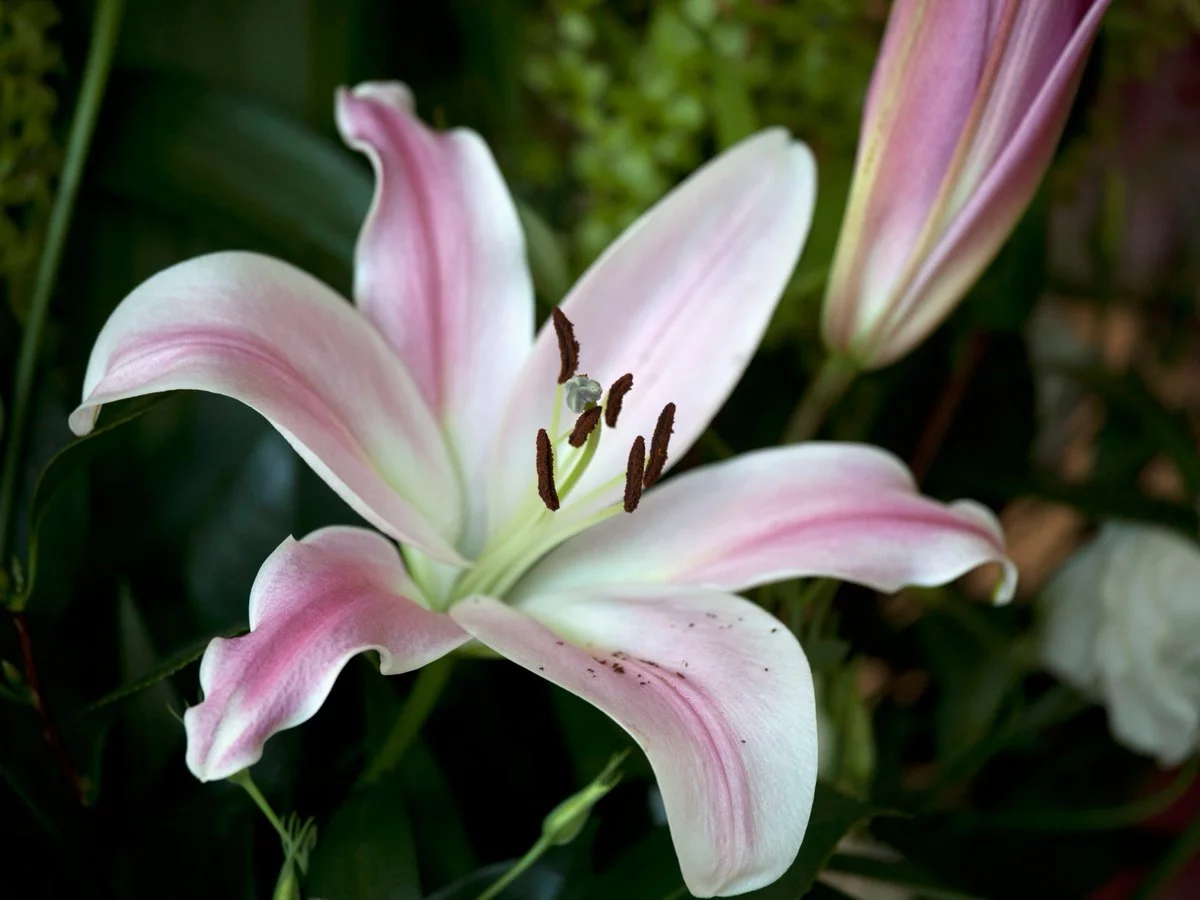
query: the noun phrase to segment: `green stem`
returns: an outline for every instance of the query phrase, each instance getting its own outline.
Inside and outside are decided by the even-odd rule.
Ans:
[[[1176,803],[1190,788],[1200,767],[1200,757],[1193,757],[1180,771],[1171,784],[1156,794],[1114,807],[1087,810],[1051,809],[1016,811],[987,816],[979,819],[979,827],[1007,831],[1052,831],[1057,832],[1114,830],[1135,825],[1161,813]]]
[[[292,837],[253,781],[248,769],[233,774],[228,780],[242,787],[250,797],[279,835],[286,849],[290,852],[292,845]]]
[[[374,784],[395,768],[431,713],[450,675],[454,660],[449,656],[445,656],[421,668],[411,692],[399,716],[386,737],[383,746],[360,778],[361,784]]]
[[[553,841],[544,834],[518,861],[480,895],[476,900],[492,900],[511,884],[553,846]]]
[[[123,0],[100,0],[93,24],[92,36],[79,96],[68,138],[63,169],[48,224],[46,237],[35,278],[28,319],[22,337],[17,361],[7,440],[0,480],[0,566],[8,557],[11,519],[16,497],[19,463],[34,380],[38,352],[81,178],[109,74],[122,16]]]
[[[832,408],[846,392],[858,373],[857,367],[844,357],[832,356],[826,358],[816,375],[810,383],[792,413],[782,439],[782,443],[795,443],[811,439],[815,436]]]
[[[1090,704],[1072,689],[1062,685],[1056,685],[1028,707],[1018,718],[999,728],[964,751],[939,763],[939,773],[933,784],[918,793],[910,803],[915,808],[933,808],[948,791],[977,773],[992,757],[1001,752],[1023,735],[1041,731],[1066,721],[1089,708]]]
[[[1178,875],[1182,869],[1200,853],[1200,818],[1195,818],[1177,839],[1162,860],[1141,885],[1133,900],[1148,900],[1152,898],[1165,896],[1164,890]]]

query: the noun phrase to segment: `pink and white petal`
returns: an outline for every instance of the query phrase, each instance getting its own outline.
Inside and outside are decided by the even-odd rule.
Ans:
[[[723,592],[637,585],[631,588],[537,596],[514,608],[487,597],[470,598],[452,607],[449,614],[477,640],[601,709],[625,729],[644,750],[655,772],[686,885],[693,895],[704,897],[737,894],[774,882],[794,860],[807,826],[817,775],[816,707],[810,671],[801,647],[791,633],[757,605]]]
[[[299,541],[289,538],[264,562],[250,593],[250,633],[235,639],[214,638],[206,651],[199,672],[204,701],[186,711],[187,765],[196,777],[204,781],[226,778],[259,760],[265,743],[272,735],[311,719],[327,697],[339,672],[350,658],[366,650],[378,651],[382,674],[398,674],[421,667],[463,644],[469,638],[448,616],[428,610],[413,599],[420,595],[407,577],[395,546],[373,531],[345,526],[319,530]]]
[[[337,121],[345,142],[368,156],[376,172],[376,195],[356,246],[355,295],[358,304],[406,362],[426,400],[445,426],[470,482],[474,482],[491,447],[503,405],[531,348],[533,329],[533,289],[526,259],[523,234],[512,198],[485,142],[474,132],[462,129],[441,133],[428,128],[416,117],[407,87],[396,83],[366,83],[337,94]]]
[[[972,192],[955,200],[959,210],[902,297],[889,314],[883,351],[871,359],[872,367],[883,366],[903,356],[924,339],[944,319],[995,256],[1031,200],[1051,160],[1072,104],[1090,50],[1109,0],[1088,0],[1088,9],[1052,66],[1048,66],[1039,85],[1019,82],[1024,67],[1045,63],[1049,50],[1029,31],[1040,22],[1030,20],[1035,14],[1023,13],[1014,26],[1013,60],[1006,60],[998,79],[998,112],[986,114],[968,159],[965,177]],[[1056,20],[1056,24],[1060,32],[1065,23]]]
[[[628,371],[635,378],[616,429],[607,432],[577,489],[581,494],[624,471],[629,445],[637,434],[650,435],[661,409],[670,401],[678,404],[670,459],[679,459],[700,434],[732,390],[755,351],[807,236],[814,201],[815,167],[810,150],[776,128],[747,139],[703,167],[634,224],[595,263],[572,290],[561,308],[574,324],[581,349],[581,369],[606,387]],[[532,491],[535,471],[532,450],[537,429],[549,426],[559,365],[557,342],[549,323],[539,334],[533,354],[521,375],[504,420],[489,494],[495,501],[490,517],[493,530],[503,523],[518,501]]]
[[[159,273],[134,290],[111,315],[94,345],[85,379],[82,404],[69,417],[76,435],[90,432],[101,405],[121,399],[176,389],[203,390],[238,399],[264,415],[326,482],[364,518],[393,537],[419,545],[431,555],[450,562],[462,562],[453,546],[462,526],[462,490],[438,426],[401,362],[370,324],[328,286],[284,262],[256,254],[229,252],[192,259]]]
[[[985,563],[1002,563],[1005,573],[996,595],[998,600],[1009,600],[1015,588],[1016,568],[1006,555],[1001,525],[989,511],[967,500],[947,505],[921,495],[904,463],[886,452],[865,445],[813,442],[759,451],[685,473],[648,492],[635,514],[612,517],[553,550],[518,586],[518,597],[558,593],[581,587],[644,582],[739,591],[761,584],[805,576],[835,577],[891,593],[907,585],[943,584]]]

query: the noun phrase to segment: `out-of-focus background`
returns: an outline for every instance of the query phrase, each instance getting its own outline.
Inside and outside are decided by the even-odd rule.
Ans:
[[[881,444],[905,459],[934,497],[976,497],[1000,512],[1023,575],[1018,601],[1003,610],[979,602],[987,587],[971,583],[883,598],[863,589],[784,585],[754,595],[804,636],[824,706],[823,788],[797,876],[765,897],[874,896],[880,875],[917,897],[1198,897],[1185,883],[1200,807],[1189,770],[1165,772],[1112,740],[1103,713],[1036,665],[1036,597],[1050,576],[1104,519],[1158,523],[1196,537],[1200,470],[1200,8],[1193,0],[1116,0],[1106,18],[1054,167],[1009,243],[950,321],[904,362],[858,379],[822,435]],[[885,0],[458,0],[421,4],[358,0],[126,0],[117,51],[46,331],[24,482],[28,505],[39,470],[64,444],[91,343],[110,311],[138,282],[174,262],[215,249],[244,248],[275,254],[350,292],[353,245],[373,188],[367,164],[337,141],[332,112],[335,87],[378,78],[407,81],[427,121],[476,129],[488,140],[521,208],[542,316],[607,243],[698,164],[760,127],[782,124],[814,147],[821,175],[815,225],[803,258],[745,380],[684,466],[775,443],[820,358],[819,308],[852,170],[863,97],[889,7]],[[31,702],[16,632],[0,627],[0,898],[271,897],[283,858],[276,835],[238,786],[196,783],[183,764],[182,710],[198,698],[196,658],[209,638],[245,628],[247,592],[259,565],[284,536],[355,518],[258,416],[229,400],[179,394],[97,441],[87,457],[57,469],[61,490],[18,534],[22,559],[36,534],[40,572],[27,617],[44,699],[67,758],[52,752]],[[365,658],[351,664],[312,723],[274,738],[253,776],[276,809],[317,820],[304,897],[349,898],[473,897],[537,838],[545,813],[596,775],[626,739],[603,715],[515,667],[480,660],[459,665],[431,721],[398,768],[368,795],[352,788],[410,691],[411,676],[382,679]],[[74,0],[0,0],[0,396],[6,397],[86,52],[94,5]],[[686,897],[643,758],[634,756],[579,838],[547,856],[505,897],[656,900]]]

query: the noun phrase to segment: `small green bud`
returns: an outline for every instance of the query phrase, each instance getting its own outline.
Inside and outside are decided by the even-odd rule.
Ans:
[[[593,806],[613,788],[620,780],[619,766],[630,751],[626,750],[613,756],[602,772],[586,787],[562,802],[548,814],[543,823],[543,836],[553,844],[564,845],[573,841],[584,827]]]

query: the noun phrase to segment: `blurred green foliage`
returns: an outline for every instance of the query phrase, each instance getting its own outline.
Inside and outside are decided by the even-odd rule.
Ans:
[[[0,4],[0,281],[18,316],[23,316],[25,299],[15,284],[32,268],[49,214],[52,182],[61,162],[61,154],[52,125],[59,101],[49,79],[62,73],[61,49],[50,33],[59,20],[59,12],[50,0],[6,0]]]
[[[596,0],[553,0],[528,19],[529,49],[522,66],[523,80],[545,113],[538,140],[531,141],[522,160],[522,172],[533,184],[562,190],[565,183],[581,199],[568,223],[578,261],[589,262],[644,210],[716,149],[723,149],[767,124],[783,124],[831,155],[852,155],[862,101],[883,21],[878,6],[857,0],[821,0],[802,4],[764,3],[753,0],[661,0],[651,3],[601,3]],[[560,161],[565,150],[566,172]]]

